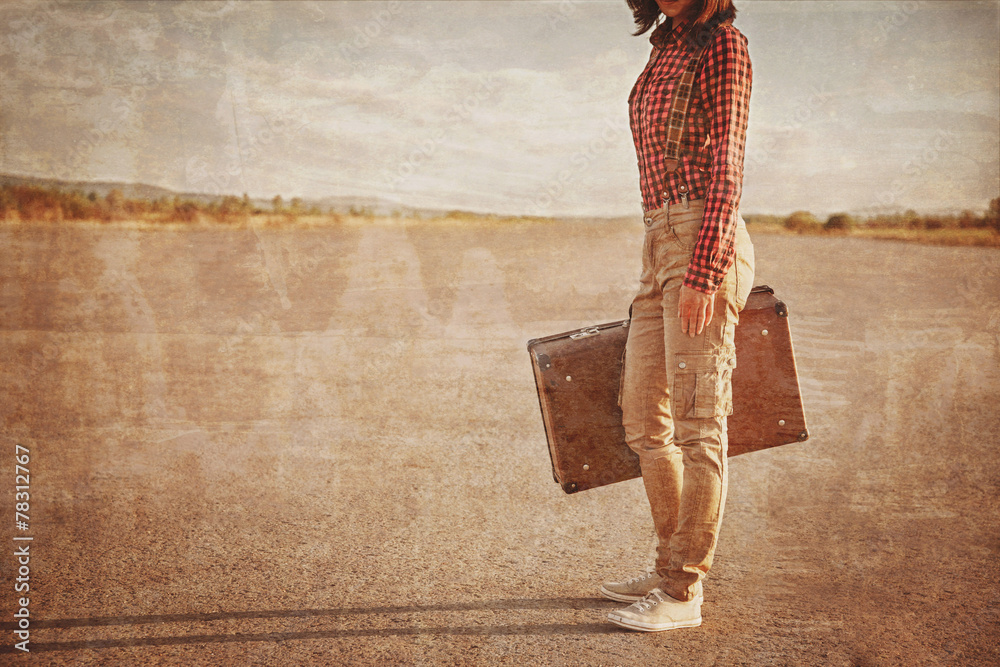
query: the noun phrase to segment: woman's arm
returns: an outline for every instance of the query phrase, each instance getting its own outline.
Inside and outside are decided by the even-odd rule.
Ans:
[[[746,131],[752,78],[752,70],[745,37],[734,28],[726,26],[719,31],[704,56],[696,84],[703,92],[708,114],[710,149],[712,154],[710,186],[705,194],[705,210],[702,227],[683,284],[692,290],[708,295],[716,293],[733,261],[736,217],[741,194]]]

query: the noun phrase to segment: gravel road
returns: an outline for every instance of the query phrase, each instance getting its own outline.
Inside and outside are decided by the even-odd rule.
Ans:
[[[143,229],[122,225],[1,225],[0,230],[0,465],[3,509],[0,606],[5,664],[74,665],[530,664],[535,665],[988,665],[1000,663],[1000,250],[933,247],[847,238],[756,235],[757,283],[772,285],[789,308],[811,440],[735,458],[716,565],[706,582],[702,627],[657,634],[631,633],[604,622],[614,604],[595,592],[602,579],[636,574],[652,562],[653,532],[640,480],[566,496],[553,482],[525,342],[530,338],[624,317],[638,274],[641,220],[611,222],[376,221],[327,227]],[[30,656],[14,650],[16,547],[30,543]],[[25,532],[13,527],[15,447],[30,450],[30,525]]]

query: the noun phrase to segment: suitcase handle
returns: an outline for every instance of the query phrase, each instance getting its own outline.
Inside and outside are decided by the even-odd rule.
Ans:
[[[786,304],[780,300],[776,300],[774,307],[776,314],[780,317],[788,317],[788,312]],[[752,287],[751,293],[759,293],[764,292],[774,295],[774,289],[767,285],[760,285]]]
[[[600,334],[600,330],[596,327],[592,327],[571,335],[570,336],[570,340],[575,340],[592,336]]]

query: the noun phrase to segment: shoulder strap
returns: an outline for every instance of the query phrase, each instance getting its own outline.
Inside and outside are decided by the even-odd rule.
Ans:
[[[664,160],[667,173],[672,173],[678,168],[680,144],[683,134],[696,71],[708,46],[713,40],[716,31],[712,31],[710,37],[701,44],[692,56],[675,90],[668,118],[668,127],[666,144],[664,150]]]

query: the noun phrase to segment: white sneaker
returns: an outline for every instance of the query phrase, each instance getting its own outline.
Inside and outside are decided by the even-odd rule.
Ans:
[[[660,584],[661,578],[654,570],[649,570],[643,574],[623,582],[604,582],[599,589],[601,595],[612,600],[624,602],[635,602],[641,600]],[[703,602],[703,590],[702,583],[700,580],[696,585],[695,597],[699,603]]]
[[[608,613],[608,620],[619,626],[630,629],[653,632],[679,628],[696,627],[701,625],[701,601],[696,598],[686,602],[679,601],[671,597],[658,588],[654,588],[646,597],[624,609]]]

